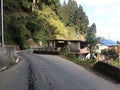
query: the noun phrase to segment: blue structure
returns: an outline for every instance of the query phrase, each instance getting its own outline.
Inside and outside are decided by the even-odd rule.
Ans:
[[[100,43],[106,46],[110,46],[117,45],[117,43],[111,40],[108,40],[104,39],[106,40],[101,40]]]

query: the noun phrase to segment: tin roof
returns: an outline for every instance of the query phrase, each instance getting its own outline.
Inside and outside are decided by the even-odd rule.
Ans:
[[[105,40],[101,40],[100,43],[106,46],[110,46],[117,45],[117,43],[113,41],[108,39],[108,41],[106,38]]]

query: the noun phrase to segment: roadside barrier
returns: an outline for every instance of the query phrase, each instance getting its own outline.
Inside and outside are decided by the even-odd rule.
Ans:
[[[94,66],[95,69],[108,76],[120,82],[120,68],[107,63],[100,61],[98,61]]]
[[[16,55],[15,50],[15,48],[13,47],[0,47],[0,68],[2,68],[9,63],[14,60]]]

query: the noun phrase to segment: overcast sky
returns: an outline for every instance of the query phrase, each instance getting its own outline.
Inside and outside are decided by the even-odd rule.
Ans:
[[[89,22],[90,26],[92,23],[96,23],[97,31],[97,36],[105,37],[106,39],[110,39],[115,41],[119,40],[120,42],[120,0],[74,0],[77,1],[78,5],[81,4],[83,7],[84,11],[85,11],[87,16],[88,16],[90,24]],[[62,2],[65,1],[63,0],[59,0]],[[64,0],[66,1],[68,1],[68,0]]]

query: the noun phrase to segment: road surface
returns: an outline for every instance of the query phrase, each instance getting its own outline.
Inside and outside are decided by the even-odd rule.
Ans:
[[[29,51],[23,51],[25,52],[20,52],[19,54],[23,59],[18,64],[13,67],[9,68],[9,69],[4,71],[0,73],[0,90],[120,90],[120,85],[105,80],[101,78],[86,70],[82,67],[75,64],[62,58],[58,56],[48,55],[39,55],[33,54]]]

